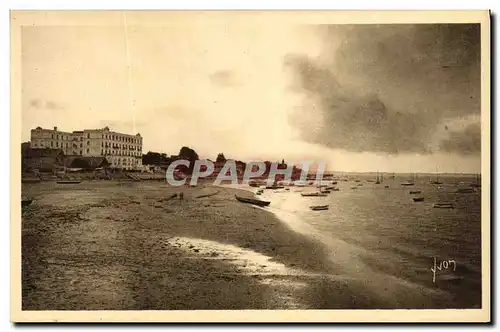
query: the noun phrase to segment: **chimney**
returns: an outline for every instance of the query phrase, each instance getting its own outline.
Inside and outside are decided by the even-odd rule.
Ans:
[[[54,126],[54,131],[57,131],[57,126]]]

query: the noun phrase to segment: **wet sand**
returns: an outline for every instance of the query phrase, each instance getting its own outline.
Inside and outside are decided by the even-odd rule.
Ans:
[[[90,181],[75,185],[58,185],[54,183],[23,184],[23,196],[34,198],[34,202],[22,212],[22,310],[146,310],[211,309],[276,309],[316,307],[309,291],[311,279],[326,278],[329,271],[325,249],[319,244],[292,231],[272,214],[262,209],[238,202],[234,199],[235,189],[199,186],[195,188],[183,188],[185,201],[165,199],[181,190],[156,182],[130,182]],[[217,193],[213,196],[196,198]],[[346,298],[345,303],[352,302]]]

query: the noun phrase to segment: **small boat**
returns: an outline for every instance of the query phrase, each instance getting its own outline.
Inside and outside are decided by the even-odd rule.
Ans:
[[[473,193],[475,192],[474,188],[459,188],[454,192],[457,193]]]
[[[38,178],[25,178],[20,181],[23,183],[39,183],[42,181]]]
[[[301,196],[306,197],[322,197],[329,196],[325,193],[315,192],[313,193],[301,193]]]
[[[476,176],[476,183],[472,183],[468,185],[471,187],[476,188],[481,188],[481,181],[478,173]]]
[[[284,187],[285,186],[280,186],[274,185],[272,186],[266,186],[265,189],[283,189]]]
[[[235,198],[239,201],[245,203],[251,204],[259,206],[268,206],[270,203],[270,201],[264,201],[256,199],[248,198],[243,197],[235,195]]]
[[[407,182],[402,182],[401,185],[404,186],[413,186],[414,184],[414,182],[412,181],[405,181]]]
[[[436,169],[436,178],[435,180],[431,180],[430,183],[433,184],[439,185],[443,183],[439,180],[439,173],[437,171],[437,167]]]
[[[26,207],[30,205],[31,204],[33,200],[31,199],[22,199],[21,202],[22,207]]]
[[[259,187],[259,184],[255,181],[250,181],[249,184],[249,186],[254,187]]]
[[[424,197],[420,196],[421,197],[413,197],[413,201],[416,202],[420,202],[424,201]]]
[[[82,182],[81,180],[61,180],[56,182],[59,184],[78,184]]]
[[[432,206],[435,208],[444,208],[453,209],[454,207],[453,203],[436,203]]]
[[[385,185],[384,189],[385,188],[389,188],[389,185]]]
[[[409,192],[411,194],[420,194],[421,192],[421,190],[414,190]]]
[[[332,192],[329,190],[322,190],[321,193],[323,193],[328,194]]]
[[[354,186],[349,189],[358,189],[358,187]]]
[[[328,210],[329,209],[329,205],[320,205],[318,206],[310,206],[310,209],[314,211]]]
[[[340,188],[333,188],[332,191],[340,191]]]

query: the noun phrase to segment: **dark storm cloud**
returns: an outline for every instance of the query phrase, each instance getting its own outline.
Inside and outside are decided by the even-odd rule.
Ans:
[[[480,123],[474,123],[469,125],[462,131],[454,131],[450,132],[449,137],[445,139],[440,142],[440,149],[444,151],[457,153],[468,154],[479,154],[481,151],[481,128]]]
[[[480,113],[480,56],[479,25],[456,24],[452,25],[374,25],[352,26],[322,26],[317,28],[325,47],[325,52],[317,60],[295,54],[287,56],[284,63],[295,71],[297,80],[295,88],[307,97],[305,105],[291,116],[291,123],[302,131],[303,138],[308,141],[346,150],[397,153],[415,152],[432,153],[430,146],[436,146],[430,140],[437,126],[449,119]],[[320,117],[320,125],[312,127],[303,117]],[[461,144],[445,150],[461,153],[468,153]]]

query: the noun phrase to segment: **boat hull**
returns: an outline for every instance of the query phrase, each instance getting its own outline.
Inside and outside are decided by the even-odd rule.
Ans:
[[[318,211],[327,210],[329,209],[329,206],[327,205],[322,205],[320,206],[310,206],[310,209],[314,211]]]
[[[436,208],[447,209],[453,209],[454,207],[454,205],[450,203],[437,203],[432,207]]]
[[[266,206],[270,205],[270,201],[264,201],[255,199],[247,198],[235,195],[235,197],[239,202],[250,204],[263,207]]]

